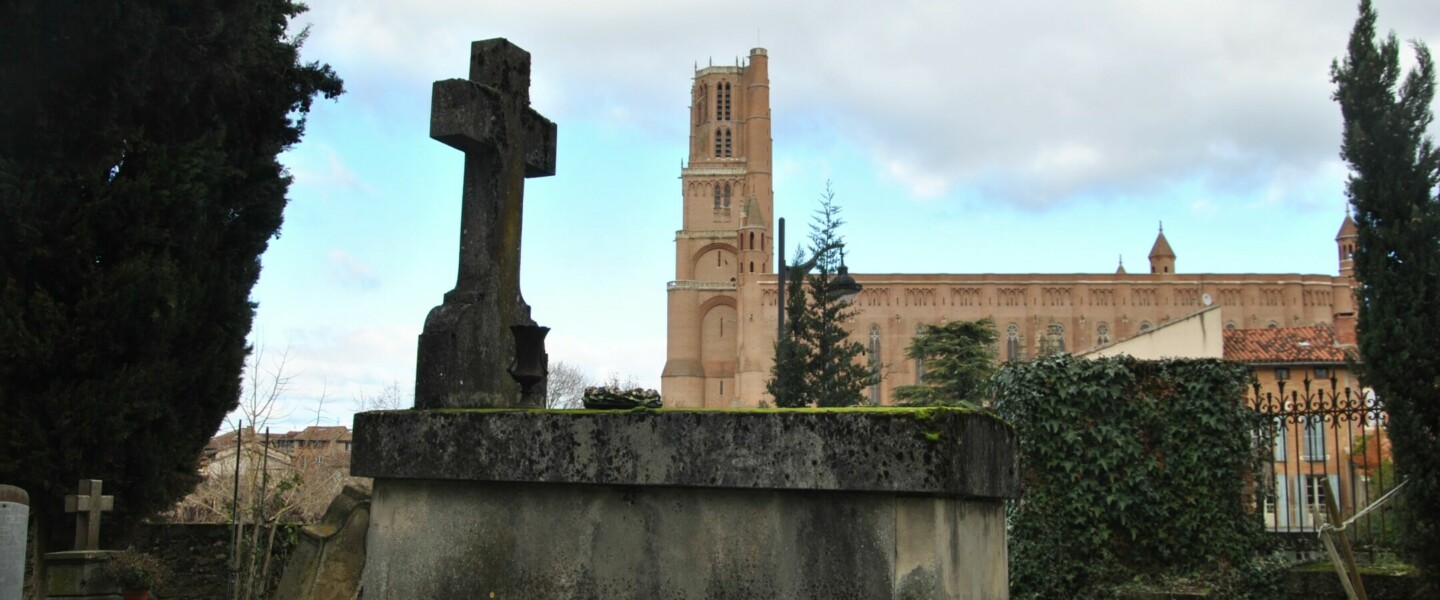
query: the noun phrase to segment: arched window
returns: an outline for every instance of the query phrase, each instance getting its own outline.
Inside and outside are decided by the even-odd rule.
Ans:
[[[713,186],[714,208],[717,210],[721,208],[721,201],[722,191],[720,186]]]
[[[726,128],[724,131],[724,156],[729,157],[733,156],[732,145],[732,134],[730,129]]]
[[[1011,323],[1006,327],[1006,361],[1021,360],[1019,328],[1017,324]]]
[[[714,156],[718,158],[722,156],[723,143],[722,133],[720,129],[716,129],[715,134],[715,152]]]
[[[755,248],[755,236],[754,232],[749,232],[749,249],[754,250]]]
[[[870,395],[869,401],[871,405],[879,405],[881,401],[880,368],[881,362],[881,336],[878,324],[873,324],[870,329],[868,350],[869,356],[869,365],[871,378]]]
[[[1267,328],[1272,328],[1270,329],[1279,328],[1279,323],[1276,321],[1272,320],[1267,324]]]
[[[925,374],[925,360],[923,355],[915,359],[916,363],[915,368],[915,385],[923,385]],[[917,324],[915,337],[920,339],[925,333],[925,324]]]
[[[723,191],[723,207],[727,209],[731,208],[731,186],[728,182],[724,184]]]
[[[1064,336],[1065,333],[1063,325],[1059,323],[1049,323],[1047,331],[1048,342],[1051,352],[1058,353],[1066,353],[1066,348]]]
[[[755,271],[755,266],[753,261],[749,261],[749,272],[754,273]]]
[[[720,120],[731,120],[731,85],[727,82],[723,82],[718,85],[717,104],[717,115]]]
[[[1225,329],[1232,330],[1237,329],[1237,324],[1233,321],[1228,321],[1225,325]]]
[[[1151,323],[1147,321],[1142,321],[1139,327],[1139,331],[1142,332],[1149,331],[1152,327]]]
[[[1096,341],[1097,345],[1109,344],[1109,328],[1107,323],[1102,322],[1097,325],[1097,330]]]

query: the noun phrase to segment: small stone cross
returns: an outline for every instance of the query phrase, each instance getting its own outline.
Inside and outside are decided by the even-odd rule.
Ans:
[[[78,495],[66,495],[65,500],[65,513],[78,513],[76,519],[75,550],[99,550],[99,530],[102,512],[113,511],[113,496],[101,496],[102,480],[79,480]]]
[[[510,325],[533,323],[519,291],[524,179],[555,174],[556,126],[529,106],[530,53],[501,38],[472,43],[469,80],[451,79],[433,83],[430,137],[465,153],[459,265],[456,286],[428,316],[417,353],[416,408],[493,407],[516,405],[519,389],[505,371],[515,354]]]

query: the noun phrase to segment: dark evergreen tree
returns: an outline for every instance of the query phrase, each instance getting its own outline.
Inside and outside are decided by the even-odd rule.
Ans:
[[[924,384],[897,387],[895,391],[898,404],[922,406],[955,406],[976,405],[986,391],[990,379],[997,369],[997,334],[994,321],[988,317],[973,321],[959,320],[937,325],[925,325],[913,339],[907,350],[907,357],[924,364]]]
[[[850,339],[846,324],[854,318],[855,310],[835,295],[832,283],[843,264],[844,243],[838,228],[844,224],[829,182],[811,223],[809,260],[790,269],[786,289],[787,315],[786,330],[776,345],[776,363],[767,389],[781,407],[817,406],[822,407],[853,406],[864,402],[863,389],[874,381],[869,370],[856,359],[865,353],[864,346]]]
[[[1389,416],[1388,431],[1399,476],[1408,481],[1401,507],[1401,534],[1408,556],[1415,562],[1431,594],[1440,593],[1440,479],[1440,357],[1434,346],[1440,338],[1440,200],[1435,189],[1440,179],[1440,154],[1425,132],[1433,119],[1430,108],[1435,92],[1434,64],[1426,46],[1415,41],[1416,68],[1403,76],[1399,63],[1400,46],[1393,33],[1378,40],[1375,31],[1376,15],[1368,0],[1362,0],[1344,61],[1332,65],[1332,77],[1344,119],[1342,154],[1352,170],[1346,187],[1359,230],[1354,262],[1358,286],[1358,333],[1364,380],[1374,390]]]
[[[104,0],[93,1],[11,0],[0,6],[0,425],[0,480],[29,490],[33,510],[51,532],[47,549],[63,549],[66,530],[57,528],[63,498],[81,478],[105,479],[105,491],[115,496],[118,516],[133,518],[170,506],[195,485],[200,450],[238,400],[241,370],[254,311],[249,295],[260,271],[259,257],[280,227],[289,179],[276,156],[299,140],[314,96],[336,97],[343,84],[327,65],[299,63],[298,48],[304,36],[287,34],[287,25],[305,6],[289,0],[216,1]]]
[[[810,305],[812,312],[803,338],[814,350],[808,388],[816,407],[852,406],[864,403],[863,390],[875,381],[868,368],[857,359],[865,354],[865,346],[851,339],[847,325],[858,311],[837,297],[832,284],[843,267],[844,241],[838,230],[845,223],[840,217],[841,208],[834,200],[834,193],[828,181],[819,206],[811,220],[810,253],[816,257],[815,272],[806,278]]]
[[[810,328],[808,321],[811,316],[805,291],[806,270],[814,265],[804,258],[803,252],[797,249],[792,265],[788,267],[785,294],[786,321],[775,346],[775,362],[773,366],[771,379],[767,382],[767,390],[778,408],[794,408],[806,406],[812,402],[807,391],[806,379],[813,357],[813,348],[799,339],[802,333]]]

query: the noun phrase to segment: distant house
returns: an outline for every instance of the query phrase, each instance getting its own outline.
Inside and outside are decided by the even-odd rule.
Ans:
[[[288,471],[293,467],[292,456],[273,448],[266,449],[261,442],[244,440],[244,452],[239,454],[237,463],[237,449],[231,436],[231,446],[218,448],[201,467],[201,474],[206,477],[229,477],[234,475],[238,466],[242,478],[247,478],[262,469],[273,478]]]
[[[1324,496],[1332,494],[1342,514],[1350,514],[1367,502],[1369,496],[1368,481],[1352,456],[1367,437],[1384,439],[1378,424],[1379,410],[1347,364],[1347,352],[1330,326],[1312,326],[1225,331],[1225,358],[1252,365],[1255,379],[1252,406],[1263,412],[1275,415],[1266,437],[1275,481],[1264,503],[1265,521],[1273,530],[1312,529],[1317,517],[1324,514]]]
[[[303,466],[331,464],[348,464],[353,440],[353,433],[346,426],[309,426],[302,430],[289,432],[274,440],[275,447],[296,457],[298,465]]]
[[[349,428],[344,426],[309,426],[302,430],[269,435],[268,444],[272,456],[284,457],[284,466],[304,467],[323,465],[348,465],[354,436]],[[209,464],[227,457],[234,462],[237,431],[230,431],[213,437],[204,449],[201,462],[202,472],[206,471]],[[257,435],[253,429],[248,427],[238,433],[247,447],[253,444],[260,448],[267,444],[266,434],[262,432]],[[248,467],[242,466],[242,471]]]

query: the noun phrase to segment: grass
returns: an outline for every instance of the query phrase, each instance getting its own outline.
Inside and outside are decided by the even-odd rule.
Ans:
[[[1416,574],[1416,569],[1412,566],[1393,559],[1377,563],[1362,563],[1358,564],[1359,571],[1364,575],[1395,576],[1410,576]],[[1329,560],[1325,560],[1298,565],[1295,570],[1307,572],[1318,572],[1335,573],[1334,564]]]

